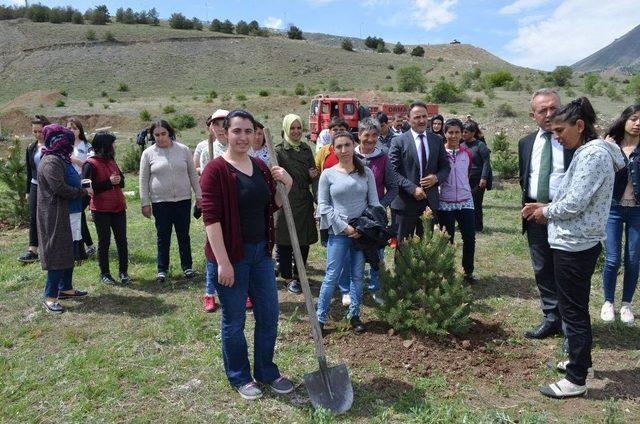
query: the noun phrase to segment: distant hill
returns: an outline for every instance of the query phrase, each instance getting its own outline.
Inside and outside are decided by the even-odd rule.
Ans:
[[[381,54],[368,50],[346,51],[337,46],[342,38],[323,35],[300,41],[274,35],[266,38],[223,34],[207,31],[173,30],[164,23],[160,26],[112,24],[105,26],[35,23],[26,20],[0,21],[0,104],[35,90],[66,90],[73,98],[99,99],[103,90],[114,96],[116,88],[122,81],[130,86],[127,96],[145,97],[208,93],[212,89],[220,93],[255,93],[260,89],[268,89],[275,93],[285,90],[292,92],[297,82],[321,91],[332,80],[336,80],[342,89],[370,90],[394,87],[395,74],[399,67],[416,64],[422,68],[430,81],[463,73],[475,65],[486,72],[504,69],[522,77],[532,71],[512,65],[483,50],[468,44],[452,45],[427,45],[425,58],[389,53]],[[102,41],[108,30],[115,36],[116,42]],[[96,34],[96,41],[88,41],[86,35],[91,28]]]
[[[632,74],[640,72],[640,24],[633,29],[607,46],[584,59],[572,65],[573,70],[581,72],[593,72],[616,73]]]

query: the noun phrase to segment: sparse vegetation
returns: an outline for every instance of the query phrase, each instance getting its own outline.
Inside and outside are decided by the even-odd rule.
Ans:
[[[69,96],[68,95],[68,93],[66,89],[61,89],[59,92],[59,94],[65,97]]]
[[[164,114],[170,114],[175,113],[176,110],[174,105],[170,104],[169,105],[165,105],[162,110]]]
[[[501,70],[493,73],[485,74],[484,79],[485,87],[493,88],[498,87],[504,87],[508,83],[514,80],[513,75],[509,71]]]
[[[241,101],[245,101],[247,100],[247,96],[243,93],[238,93],[236,96],[236,100]]]
[[[460,100],[461,92],[455,84],[451,82],[443,80],[439,80],[432,88],[429,93],[429,99],[434,102],[441,103],[452,103]]]
[[[96,33],[93,29],[90,28],[86,30],[85,37],[88,41],[95,41],[97,38]]]
[[[300,96],[305,94],[305,88],[303,84],[301,83],[297,83],[295,86],[294,91],[295,95],[296,95]]]
[[[411,65],[405,67],[399,68],[397,72],[397,77],[398,91],[403,92],[423,91],[426,85],[426,81],[421,69],[418,65]]]
[[[496,116],[501,117],[515,117],[518,115],[517,114],[511,105],[506,103],[501,103],[496,109]]]
[[[175,129],[180,130],[196,127],[196,123],[195,119],[192,115],[188,114],[177,114],[172,120],[170,120],[171,124]]]
[[[218,93],[214,90],[211,90],[208,95],[208,96],[210,99],[214,99],[218,97]]]
[[[116,40],[116,39],[113,33],[109,30],[104,33],[103,40],[107,42],[115,42]]]
[[[61,99],[57,99],[55,102],[55,106],[58,107],[65,107],[66,105],[65,101]]]
[[[344,38],[341,43],[341,48],[344,50],[348,51],[352,51],[354,50],[352,41],[350,39],[346,38]]]
[[[139,116],[140,120],[144,122],[149,121],[151,120],[151,116],[150,112],[146,109],[142,109],[144,110],[140,111]]]
[[[477,98],[474,98],[473,103],[474,106],[480,108],[484,108],[485,104],[483,99],[479,97],[475,97]]]
[[[271,94],[270,93],[268,90],[264,89],[258,91],[258,95],[261,97],[267,97]]]
[[[126,92],[130,90],[129,89],[128,84],[122,82],[118,84],[118,91],[122,92]]]

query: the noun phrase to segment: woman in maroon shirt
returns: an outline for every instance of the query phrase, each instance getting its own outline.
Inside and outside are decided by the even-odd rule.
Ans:
[[[262,392],[251,375],[244,329],[246,313],[245,308],[247,296],[252,299],[255,322],[254,339],[254,379],[267,385],[276,393],[289,393],[294,389],[293,384],[281,375],[273,360],[279,311],[276,283],[271,253],[274,239],[273,213],[282,205],[282,200],[275,190],[275,180],[284,183],[287,194],[292,184],[292,178],[283,168],[275,166],[270,169],[263,162],[248,155],[256,125],[253,116],[245,110],[237,109],[228,114],[223,123],[228,139],[228,149],[223,155],[209,162],[203,171],[200,181],[203,195],[201,205],[207,237],[205,248],[207,260],[212,268],[217,291],[222,307],[221,335],[225,370],[228,380],[244,399],[256,399],[262,396]]]

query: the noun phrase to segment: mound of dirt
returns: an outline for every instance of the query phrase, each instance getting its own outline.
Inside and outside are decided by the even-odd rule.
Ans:
[[[35,90],[21,95],[4,104],[0,109],[0,113],[18,109],[27,109],[40,107],[40,105],[47,106],[53,106],[57,100],[61,100],[65,98],[59,92],[55,91]]]

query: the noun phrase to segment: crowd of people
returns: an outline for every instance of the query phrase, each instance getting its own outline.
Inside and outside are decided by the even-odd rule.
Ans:
[[[176,139],[176,133],[168,121],[157,119],[146,132],[153,143],[142,151],[139,173],[141,215],[155,220],[157,252],[157,285],[168,279],[172,233],[175,228],[182,272],[186,279],[194,278],[190,233],[191,217],[202,218],[206,234],[204,310],[212,313],[221,306],[222,351],[227,379],[245,400],[262,396],[258,381],[278,393],[290,393],[294,385],[282,375],[273,360],[279,314],[276,276],[283,278],[287,291],[302,294],[296,267],[305,266],[311,246],[319,241],[326,247],[326,267],[317,303],[317,316],[323,331],[328,322],[331,301],[337,286],[354,333],[367,331],[360,315],[366,281],[365,264],[370,265],[367,289],[376,303],[382,303],[378,270],[384,259],[386,239],[375,244],[364,237],[359,221],[363,217],[390,230],[399,250],[407,238],[425,235],[422,217],[429,208],[432,222],[454,241],[456,229],[461,232],[464,281],[472,285],[479,281],[473,272],[477,233],[484,230],[482,205],[485,191],[492,188],[491,154],[477,122],[436,115],[429,117],[424,102],[411,103],[406,117],[381,114],[361,119],[356,130],[336,116],[319,135],[314,148],[303,139],[303,120],[295,114],[286,114],[272,159],[263,127],[246,109],[216,110],[206,121],[208,136],[193,151]],[[543,322],[524,336],[535,340],[563,333],[568,360],[557,364],[567,377],[540,390],[550,397],[579,396],[586,392],[585,380],[591,364],[592,335],[588,308],[591,277],[605,239],[604,296],[601,318],[605,323],[615,320],[614,293],[625,233],[624,279],[620,318],[624,323],[634,323],[630,304],[637,284],[640,262],[640,146],[640,105],[627,107],[601,140],[595,129],[596,114],[586,97],[562,106],[557,91],[541,88],[531,98],[531,117],[539,128],[519,142],[520,183],[522,190],[522,230],[526,234],[543,311]],[[115,135],[99,130],[89,143],[80,120],[71,117],[63,127],[38,114],[32,121],[33,143],[26,149],[28,202],[31,216],[28,249],[18,260],[28,262],[40,261],[47,274],[43,306],[53,314],[65,310],[58,300],[87,296],[87,292],[72,287],[74,263],[96,253],[84,213],[88,205],[98,238],[97,254],[101,283],[116,284],[108,266],[111,232],[117,247],[120,283],[129,285],[125,177],[115,161]],[[289,200],[304,264],[296,264],[277,184],[283,184]],[[253,377],[244,333],[246,310],[253,309],[255,321]]]

